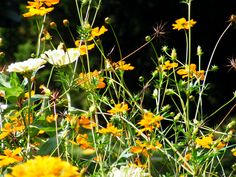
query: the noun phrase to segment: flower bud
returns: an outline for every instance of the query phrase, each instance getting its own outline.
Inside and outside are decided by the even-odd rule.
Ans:
[[[158,90],[156,89],[154,89],[152,96],[155,98],[159,97],[158,96]]]
[[[204,54],[203,53],[203,52],[200,46],[198,46],[197,49],[197,54],[199,57]]]
[[[52,29],[56,29],[57,28],[57,24],[55,22],[51,22],[50,25],[50,26]]]
[[[64,19],[63,21],[63,25],[66,27],[69,27],[69,20],[68,19]]]
[[[172,89],[166,89],[165,92],[166,95],[171,95],[175,94],[174,90]]]
[[[171,56],[170,56],[172,60],[176,60],[177,58],[177,56],[176,49],[172,49],[171,54]]]
[[[110,24],[111,22],[111,21],[110,17],[106,17],[104,21],[105,21],[106,24]]]
[[[148,42],[152,39],[151,38],[150,36],[146,36],[145,39],[146,42]]]
[[[162,51],[167,52],[168,48],[168,46],[163,46],[162,49]]]
[[[226,128],[227,130],[232,129],[235,127],[236,123],[235,121],[231,121],[227,126]]]

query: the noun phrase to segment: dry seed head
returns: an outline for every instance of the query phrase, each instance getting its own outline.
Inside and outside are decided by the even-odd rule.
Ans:
[[[234,69],[235,72],[236,70],[236,58],[235,58],[231,57],[233,58],[228,58],[229,62],[229,65],[226,65],[231,68],[228,70]]]
[[[232,14],[229,19],[228,22],[234,23],[235,25],[236,21],[236,15]]]

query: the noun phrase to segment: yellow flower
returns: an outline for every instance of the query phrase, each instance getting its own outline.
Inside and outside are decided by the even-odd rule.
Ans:
[[[79,46],[80,55],[83,56],[81,55],[85,55],[89,52],[87,51],[90,50],[94,48],[95,46],[95,44],[91,44],[89,45],[83,45]]]
[[[173,28],[173,29],[177,29],[178,31],[182,29],[186,29],[187,30],[192,27],[196,24],[196,21],[192,20],[192,19],[189,21],[188,21],[184,18],[179,18],[181,19],[177,19],[175,22],[175,24],[172,24]]]
[[[178,63],[174,62],[172,63],[171,64],[169,60],[168,60],[164,62],[165,63],[159,66],[161,67],[163,71],[168,70],[172,70],[170,69],[174,68],[178,67]]]
[[[236,148],[233,148],[231,151],[234,157],[235,156],[236,158]]]
[[[78,168],[65,161],[62,160],[58,157],[53,157],[45,156],[43,157],[39,156],[34,157],[36,158],[27,161],[27,162],[14,166],[11,173],[6,175],[5,177],[81,177],[81,175],[78,171]]]
[[[209,136],[204,136],[201,138],[196,138],[195,142],[198,146],[208,149],[210,149],[213,142],[213,135],[207,135]]]
[[[114,114],[121,113],[125,112],[129,110],[128,105],[125,103],[118,103],[120,104],[116,104],[115,107],[114,107],[106,112],[109,112],[107,113]]]
[[[59,2],[59,0],[35,0],[33,1],[28,1],[28,6],[25,7],[29,9],[29,11],[28,12],[23,14],[24,17],[41,16],[43,16],[48,13],[52,11],[54,8],[50,6],[60,3]]]
[[[18,148],[12,151],[8,149],[4,150],[4,155],[0,155],[0,168],[4,167],[2,166],[7,166],[7,165],[22,161],[23,159],[23,157],[19,156],[20,151],[21,153],[21,148]]]
[[[105,87],[106,85],[104,81],[104,78],[99,75],[100,74],[97,70],[93,70],[95,71],[85,74],[87,73],[81,73],[80,72],[79,77],[77,81],[78,85],[85,89],[88,88],[89,88],[90,90],[91,86],[95,86],[91,88],[101,89]]]
[[[115,127],[110,123],[108,123],[107,126],[107,128],[103,128],[98,131],[99,133],[104,134],[113,134],[115,136],[120,136],[120,132],[122,132],[122,130]]]
[[[194,64],[190,64],[190,68],[187,64],[184,69],[180,69],[177,71],[177,75],[178,74],[182,76],[182,78],[184,78],[188,77],[188,73],[189,73],[189,77],[191,78],[194,77],[201,80],[204,80],[204,70],[197,71],[196,69],[196,65]]]
[[[158,142],[160,141],[155,141],[157,142],[153,145],[146,142],[144,142],[144,143],[139,140],[136,140],[136,144],[137,144],[136,146],[132,146],[130,150],[131,150],[131,152],[139,154],[142,154],[147,157],[150,152],[161,148],[162,146],[163,145]]]
[[[55,114],[50,114],[52,115],[48,115],[46,118],[46,121],[49,123],[51,123],[57,120],[58,116],[58,114],[53,115]]]
[[[103,34],[108,31],[103,25],[101,28],[97,27],[93,28],[91,32],[91,37],[94,37],[92,38],[97,37]]]
[[[76,142],[80,147],[82,149],[93,149],[90,143],[89,141],[88,143],[88,134],[78,134],[76,138]]]
[[[6,122],[8,123],[5,123],[3,128],[1,129],[0,140],[1,140],[8,136],[9,134],[23,131],[25,128],[26,127],[22,125],[18,122],[12,123]]]
[[[133,65],[132,67],[130,63],[126,64],[125,61],[121,61],[121,60],[117,62],[117,68],[115,69],[119,69],[125,71],[129,70],[133,70],[134,69]]]
[[[27,100],[29,97],[29,92],[26,92],[24,96]],[[35,95],[35,91],[33,89],[31,92],[31,96]]]
[[[217,144],[216,148],[219,149],[217,150],[221,149],[226,146],[226,143],[225,143],[221,141]]]
[[[153,113],[149,112],[145,112],[147,113],[144,113],[143,118],[137,123],[140,125],[144,127],[145,128],[143,128],[139,131],[138,135],[143,132],[146,131],[152,132],[155,128],[159,128],[160,126],[160,121],[164,119],[163,117],[159,115],[155,116],[154,117]]]
[[[77,122],[78,126],[81,126],[86,129],[91,129],[96,126],[96,123],[90,120],[88,116],[85,114],[81,115],[81,116],[78,120]]]

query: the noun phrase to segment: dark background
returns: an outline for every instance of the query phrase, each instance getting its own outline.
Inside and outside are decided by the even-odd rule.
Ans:
[[[128,54],[145,43],[145,36],[150,35],[154,33],[153,27],[161,23],[166,23],[166,29],[167,34],[160,40],[156,40],[156,47],[160,49],[162,45],[167,45],[171,48],[176,48],[179,57],[184,56],[185,42],[184,32],[180,31],[174,31],[171,26],[177,18],[187,17],[187,5],[179,2],[179,0],[120,0],[108,1],[104,0],[95,25],[101,26],[104,22],[104,17],[110,17],[115,30],[121,45],[122,51],[124,56]],[[221,1],[211,0],[194,0],[192,3],[192,18],[198,22],[192,29],[192,39],[193,43],[192,48],[193,54],[192,62],[197,63],[197,57],[194,53],[198,45],[202,47],[204,54],[202,57],[202,68],[206,68],[209,59],[216,42],[221,34],[228,24],[229,15],[236,14],[236,0],[230,0]],[[215,73],[210,73],[208,79],[211,84],[211,89],[210,96],[206,97],[207,103],[205,106],[206,112],[217,108],[232,97],[233,93],[236,89],[236,72],[228,68],[229,58],[236,58],[236,30],[233,26],[223,38],[218,47],[212,63],[219,66],[219,71]],[[12,52],[17,49],[17,39],[12,39],[11,36],[17,36],[22,38],[22,36],[18,36],[19,26],[26,20],[22,18],[18,5],[23,1],[11,0],[1,0],[0,5],[0,26],[4,29],[8,30],[9,39],[12,43],[7,45],[7,50]],[[146,77],[150,76],[150,72],[155,68],[150,58],[152,55],[150,47],[146,47],[126,60],[137,68],[127,75],[128,85],[135,90],[140,85],[136,82],[141,75]],[[68,18],[75,27],[78,22],[74,2],[75,1],[61,0],[61,2],[52,14],[53,18],[56,22],[61,23],[62,18]],[[105,50],[108,53],[115,44],[115,40],[111,34],[107,34],[104,38]],[[219,121],[233,105],[231,103],[224,111],[219,113],[218,117]],[[115,60],[118,59],[118,52],[116,47],[111,57]],[[14,56],[9,55],[9,60],[5,59],[6,62],[15,60]]]

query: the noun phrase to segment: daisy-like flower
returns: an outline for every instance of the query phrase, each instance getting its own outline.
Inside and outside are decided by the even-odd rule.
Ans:
[[[4,167],[2,166],[7,166],[7,165],[22,161],[23,159],[23,157],[19,155],[21,151],[21,148],[18,148],[12,151],[8,149],[4,150],[4,155],[0,155],[0,168]]]
[[[236,148],[233,148],[231,151],[234,157],[235,156],[236,158]]]
[[[118,169],[117,167],[113,167],[109,173],[108,172],[108,177],[149,177],[150,175],[144,171],[145,170],[139,167],[131,166],[122,166]]]
[[[100,77],[100,72],[99,72],[96,70],[92,71],[94,72],[86,73],[80,73],[77,82],[80,87],[87,89],[95,88],[97,89],[101,89],[105,87],[106,85],[104,81],[104,79],[101,75]]]
[[[60,0],[35,0],[33,1],[28,1],[28,6],[25,7],[29,9],[29,11],[28,12],[23,14],[24,17],[41,16],[43,16],[48,13],[52,11],[53,11],[54,7],[50,7],[53,5],[58,4]]]
[[[204,70],[201,70],[197,71],[196,68],[196,64],[190,64],[190,66],[186,65],[184,69],[180,69],[177,71],[177,75],[178,74],[182,76],[182,78],[184,78],[188,77],[188,74],[190,78],[193,78],[194,77],[201,80],[204,80]]]
[[[155,128],[159,128],[160,126],[160,121],[164,119],[163,116],[157,115],[158,116],[154,116],[154,114],[150,112],[146,112],[145,114],[144,112],[143,118],[137,123],[143,127],[141,130],[140,130],[138,135],[141,135],[139,134],[145,131],[152,132]]]
[[[53,115],[55,114],[50,114],[52,115],[48,115],[46,118],[46,121],[49,123],[51,123],[57,120],[58,116],[58,114]]]
[[[130,65],[132,64],[128,63],[126,65],[125,61],[118,61],[117,64],[117,68],[115,69],[119,69],[125,71],[132,70],[135,68],[132,66]]]
[[[161,67],[163,71],[168,70],[172,70],[170,69],[178,67],[178,63],[174,62],[171,63],[168,59],[167,61],[163,62],[165,63],[159,66]]]
[[[98,131],[99,133],[104,134],[111,134],[115,136],[120,136],[120,134],[122,131],[122,130],[117,128],[113,125],[110,123],[108,123],[107,126],[107,128],[103,128]]]
[[[90,142],[88,140],[88,134],[78,134],[76,138],[76,142],[80,147],[82,149],[93,149]]]
[[[69,48],[66,50],[65,51],[62,47],[61,49],[61,43],[56,50],[49,50],[45,52],[41,56],[41,58],[43,58],[49,62],[51,64],[57,67],[60,67],[72,63],[77,60],[80,55],[80,53],[78,49],[76,48]]]
[[[25,128],[26,127],[21,124],[17,122],[13,123],[6,122],[8,123],[5,123],[3,128],[1,130],[0,136],[0,140],[4,139],[6,137],[12,133],[14,133],[14,134],[18,132],[22,132]]]
[[[179,18],[181,19],[177,19],[175,22],[175,24],[172,24],[173,28],[173,29],[177,29],[178,31],[182,29],[187,30],[189,30],[189,28],[193,27],[197,22],[192,19],[189,21],[188,21],[184,18]]]
[[[80,118],[79,118],[77,122],[77,126],[81,127],[79,126],[81,126],[86,129],[91,129],[96,126],[96,123],[90,120],[88,116],[86,114],[82,114]]]
[[[109,112],[107,113],[114,114],[126,112],[129,110],[128,105],[129,104],[123,103],[118,103],[120,104],[116,104],[115,107],[114,107],[106,112]]]
[[[44,59],[40,58],[31,58],[27,60],[26,61],[13,63],[8,66],[7,71],[10,72],[14,72],[23,73],[32,72],[37,70],[43,66],[46,62]]]
[[[139,154],[142,154],[147,157],[150,152],[153,151],[154,151],[162,147],[162,144],[158,143],[160,142],[158,141],[157,140],[155,144],[150,144],[146,142],[141,142],[140,140],[136,140],[136,144],[137,144],[136,146],[132,146],[130,150],[131,150],[131,152]]]
[[[201,138],[196,138],[195,142],[197,145],[198,146],[202,147],[203,148],[210,149],[212,145],[213,141],[213,135],[209,134],[211,135],[205,136],[204,136]]]
[[[5,177],[47,177],[45,176],[50,177],[79,177],[82,175],[78,172],[78,168],[65,161],[62,160],[58,157],[53,157],[45,156],[43,157],[39,156],[34,157],[36,158],[27,161],[27,162],[14,166],[10,174],[5,175]]]
[[[93,28],[91,32],[91,36],[92,38],[97,37],[103,34],[108,31],[104,26],[100,27],[101,28],[97,27]]]

